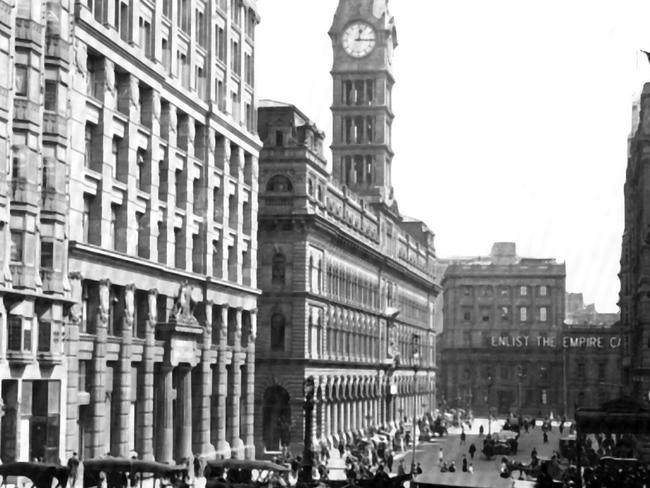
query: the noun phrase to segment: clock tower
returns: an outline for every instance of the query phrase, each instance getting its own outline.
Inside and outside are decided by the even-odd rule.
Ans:
[[[393,118],[391,93],[394,82],[392,67],[393,48],[398,44],[393,19],[388,10],[388,0],[340,0],[329,32],[333,48],[333,101],[331,109],[333,114],[332,150],[334,179],[346,186],[370,203],[381,203],[392,207],[393,193],[391,179],[391,165],[393,154],[391,143],[391,129]]]

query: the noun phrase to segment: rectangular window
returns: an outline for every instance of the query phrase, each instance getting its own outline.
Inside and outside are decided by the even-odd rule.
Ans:
[[[92,166],[93,142],[94,131],[92,125],[87,123],[85,127],[85,141],[84,162],[84,166],[88,168]]]
[[[116,7],[115,12],[115,29],[120,33],[120,38],[124,41],[128,41],[129,19],[129,7],[127,3],[119,1],[117,9]]]
[[[226,54],[226,47],[225,32],[224,28],[217,25],[215,27],[215,50],[217,57],[221,62],[225,62]]]
[[[38,325],[38,352],[47,352],[51,350],[51,322],[47,321],[43,321],[39,320]]]
[[[162,56],[162,63],[165,68],[165,72],[169,73],[171,68],[171,53],[168,39],[164,38],[161,40]]]
[[[546,286],[543,285],[539,287],[539,295],[542,296],[547,296],[548,291]]]
[[[501,306],[500,309],[501,321],[507,324],[510,320],[510,311],[508,306]]]
[[[23,351],[23,338],[22,321],[22,317],[15,315],[9,315],[7,319],[8,322],[7,327],[7,351],[19,352]]]
[[[230,4],[231,14],[231,19],[234,24],[238,26],[240,25],[241,19],[241,0],[231,0]]]
[[[247,53],[245,53],[244,61],[245,63],[245,80],[249,85],[253,85],[253,59],[251,55]]]
[[[202,47],[206,47],[205,19],[203,11],[196,9],[195,14],[195,18],[196,26],[195,33],[198,44]]]
[[[119,160],[120,156],[119,152],[120,148],[120,139],[117,137],[113,137],[112,142],[112,166],[111,170],[113,179],[117,179],[118,174]]]
[[[162,4],[163,6],[162,11],[163,15],[167,17],[167,18],[171,18],[172,14],[172,0],[162,0]]]
[[[23,96],[27,96],[28,92],[28,66],[16,64],[15,69],[15,91],[16,95]]]
[[[113,249],[117,249],[117,207],[114,205],[112,205],[111,208],[109,230],[109,242]]]
[[[6,36],[0,36],[0,87],[10,89],[10,82],[11,80],[10,75],[11,71],[10,66],[10,57],[8,52],[9,40]]]
[[[547,307],[540,307],[539,312],[539,317],[541,322],[546,322],[547,320]]]
[[[520,296],[527,296],[528,292],[527,287],[525,286],[520,286],[519,293]]]
[[[83,242],[88,243],[90,242],[90,234],[91,212],[93,196],[88,194],[84,194],[83,199],[84,206],[83,210],[82,221]]]
[[[226,107],[225,106],[225,95],[224,84],[223,80],[217,79],[216,82],[216,88],[217,102],[219,110],[224,111],[225,111]]]
[[[520,310],[520,321],[523,322],[527,321],[527,307],[521,307]]]
[[[41,241],[41,251],[40,268],[49,270],[53,269],[54,259],[54,255],[53,242],[49,241]]]
[[[168,175],[167,166],[164,160],[160,160],[158,164],[159,180],[158,196],[159,200],[163,201],[167,201],[168,185]]]
[[[466,322],[470,322],[471,320],[471,311],[469,310],[464,310],[463,313],[463,320]]]
[[[10,257],[10,261],[16,263],[21,263],[23,260],[23,232],[16,230],[11,230],[11,242]]]
[[[147,258],[148,256],[148,239],[149,235],[146,231],[147,229],[144,222],[145,213],[136,212],[137,239],[137,256]]]
[[[177,5],[177,24],[186,34],[190,35],[190,14],[188,4],[188,0],[178,0]]]
[[[54,80],[45,80],[44,99],[44,109],[50,111],[57,111],[57,95],[58,83]]]
[[[241,63],[240,56],[239,43],[231,39],[231,68],[236,75],[241,75]]]
[[[142,17],[139,17],[139,40],[140,46],[143,50],[146,57],[148,58],[152,58],[151,33],[151,23],[146,20]]]
[[[481,319],[483,323],[489,323],[490,321],[490,312],[489,308],[481,308]]]

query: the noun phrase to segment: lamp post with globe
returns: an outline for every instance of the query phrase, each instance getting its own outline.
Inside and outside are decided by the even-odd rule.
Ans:
[[[420,338],[418,334],[413,334],[412,339],[412,357],[414,373],[414,387],[413,410],[412,439],[412,451],[411,474],[413,477],[415,474],[416,464],[416,460],[415,458],[416,454],[415,450],[417,437],[416,432],[416,426],[417,404],[415,397],[417,380],[417,375],[420,359]]]

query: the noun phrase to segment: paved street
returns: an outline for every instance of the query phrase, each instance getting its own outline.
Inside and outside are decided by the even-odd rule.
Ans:
[[[464,444],[460,444],[460,429],[452,428],[448,436],[432,442],[422,443],[416,446],[416,462],[420,462],[424,473],[437,478],[463,478],[471,476],[477,486],[508,486],[512,485],[512,480],[504,480],[499,477],[499,464],[502,456],[498,455],[491,460],[486,460],[480,453],[482,446],[482,440],[478,435],[479,426],[483,423],[487,434],[487,419],[475,419],[471,433],[466,430],[467,438]],[[518,453],[513,458],[526,463],[530,462],[531,449],[536,448],[540,457],[551,457],[553,449],[557,451],[560,435],[556,424],[549,436],[549,443],[544,445],[540,425],[526,434],[523,430],[519,439]],[[457,468],[457,473],[440,473],[440,468],[438,462],[439,447],[443,447],[444,459],[447,464],[454,460]],[[468,462],[472,462],[474,467],[474,474],[470,475],[461,472],[463,453],[467,456]],[[405,468],[409,472],[411,461],[411,451],[409,450],[403,456]],[[477,451],[472,461],[467,450],[472,443],[476,445]],[[503,421],[493,422],[492,432],[500,432]],[[396,462],[392,470],[397,471],[398,462]],[[515,476],[518,477],[519,473],[515,471]],[[502,481],[508,481],[505,485]]]

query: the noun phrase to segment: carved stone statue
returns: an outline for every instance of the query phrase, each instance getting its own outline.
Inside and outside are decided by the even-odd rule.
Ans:
[[[110,288],[110,280],[100,280],[99,293],[99,311],[101,320],[105,322],[108,320],[109,312]]]
[[[177,115],[176,108],[170,105],[169,108],[168,114],[168,118],[169,132],[172,133],[176,134],[177,128]]]
[[[129,94],[130,104],[135,108],[139,110],[140,108],[139,80],[135,76],[131,75],[129,78]]]
[[[73,272],[69,274],[69,279],[71,287],[71,297],[74,301],[74,302],[70,309],[70,320],[73,325],[77,325],[81,322],[82,318],[81,301],[82,303],[82,288],[81,284],[82,276],[80,272]]]
[[[192,288],[186,280],[180,286],[179,292],[171,316],[174,321],[177,322],[196,324],[198,323],[197,319],[193,316],[194,303],[191,298]]]
[[[160,93],[154,90],[152,93],[152,114],[153,118],[156,122],[160,122],[161,110],[161,104]]]
[[[131,283],[126,286],[124,296],[125,303],[124,316],[127,328],[129,328],[133,325],[135,310],[134,304],[135,284]]]
[[[150,289],[148,295],[148,314],[147,318],[151,325],[155,324],[157,320],[157,297],[158,293],[157,289]]]
[[[207,136],[209,150],[211,154],[214,154],[216,147],[216,135],[213,130],[209,130]]]
[[[187,133],[188,141],[194,142],[195,137],[196,133],[196,130],[194,121],[189,116],[187,119]]]
[[[75,41],[74,55],[74,59],[77,72],[81,74],[85,77],[87,73],[87,52],[85,43],[78,40]]]
[[[114,66],[113,62],[108,59],[104,59],[104,82],[106,91],[113,93],[115,89],[115,77]]]

